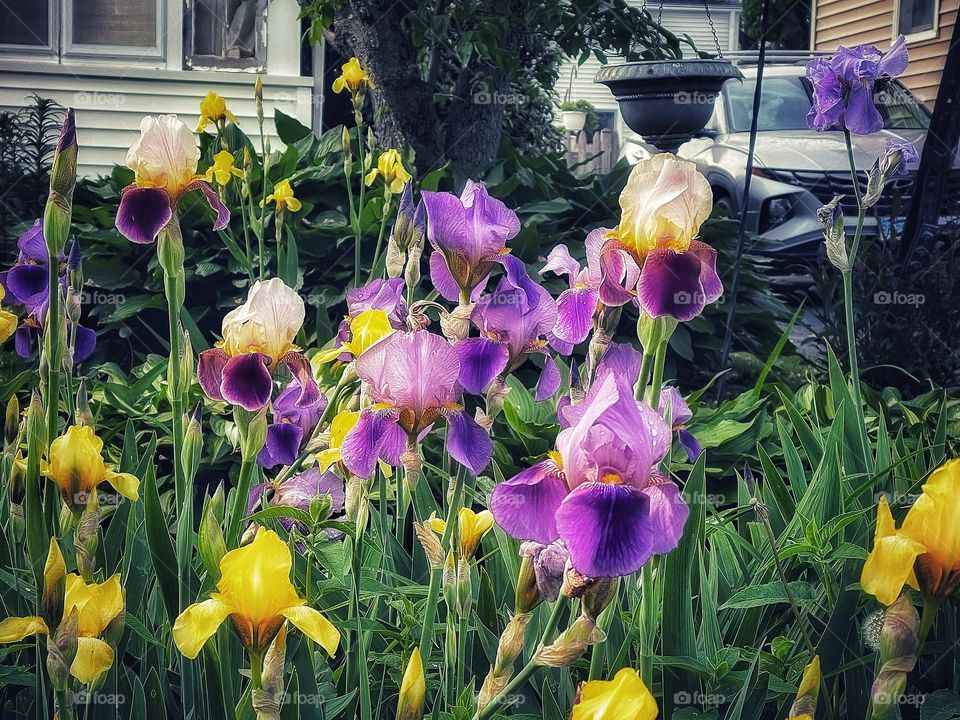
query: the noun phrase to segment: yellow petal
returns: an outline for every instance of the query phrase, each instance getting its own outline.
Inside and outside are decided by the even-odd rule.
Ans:
[[[864,591],[876,597],[878,601],[884,605],[891,605],[897,598],[913,572],[914,563],[917,557],[925,552],[925,546],[897,531],[890,509],[885,497],[881,496],[878,506],[877,522],[874,546],[865,562],[861,575],[861,586]]]
[[[290,580],[292,558],[288,546],[275,532],[261,527],[251,544],[226,552],[220,563],[221,578],[217,585],[218,597],[233,608],[233,612],[248,620],[256,627],[279,617],[283,609],[303,603]]]
[[[460,548],[462,557],[469,558],[475,553],[481,539],[493,527],[494,521],[492,513],[486,510],[476,514],[472,509],[464,507],[460,509],[458,517],[460,536]]]
[[[348,351],[344,345],[340,345],[317,353],[312,359],[314,363],[322,364],[333,361],[339,358],[340,355]]]
[[[66,587],[64,617],[68,616],[74,608],[78,613],[78,634],[87,637],[99,636],[106,629],[107,625],[123,611],[125,605],[123,588],[121,587],[119,574],[115,574],[103,583],[85,583],[81,577],[75,574],[68,574],[66,580]]]
[[[183,655],[191,659],[196,658],[205,642],[214,635],[219,627],[231,613],[230,607],[218,599],[210,599],[203,602],[193,604],[181,613],[175,622],[173,629],[173,636],[176,646]]]
[[[340,411],[334,418],[331,423],[330,430],[330,448],[339,448],[342,444],[348,432],[354,428],[359,420],[360,413],[355,411]]]
[[[0,310],[0,342],[3,342],[13,335],[16,329],[18,321],[15,315],[5,310]]]
[[[293,605],[283,610],[281,614],[313,641],[317,643],[331,656],[335,655],[341,635],[334,625],[316,610],[305,605]]]
[[[46,473],[52,478],[66,498],[71,499],[74,504],[83,504],[80,500],[82,495],[90,494],[105,477],[106,468],[101,454],[103,443],[90,426],[78,426],[74,425],[63,435],[54,440],[50,449],[50,462]]]
[[[592,680],[582,686],[579,702],[574,706],[570,720],[654,720],[658,712],[656,701],[641,679],[637,671],[630,668],[622,668],[611,681]]]
[[[385,311],[380,309],[368,309],[358,314],[350,323],[350,340],[343,344],[354,356],[358,357],[382,340],[393,334],[394,330]]]
[[[48,629],[44,621],[41,617],[33,616],[27,617],[14,617],[8,618],[0,622],[0,643],[11,643],[18,642],[29,636],[37,634],[48,634]]]
[[[114,652],[111,646],[102,640],[96,638],[79,636],[77,640],[77,652],[70,669],[71,674],[81,682],[85,684],[90,684],[100,675],[111,667],[114,657]]]
[[[932,558],[944,572],[960,569],[960,504],[956,500],[960,492],[960,458],[948,462],[933,472],[922,488],[922,493],[908,513],[902,529],[902,534],[923,544]]]
[[[343,77],[339,75],[334,81],[332,85],[332,89],[335,93],[339,93],[346,89],[346,83]]]
[[[301,201],[296,198],[291,196],[287,201],[287,206],[292,212],[296,212],[300,210],[302,206]]]
[[[321,473],[325,473],[330,467],[332,465],[340,460],[341,457],[340,448],[329,448],[318,453],[317,458],[317,462]]]
[[[446,524],[444,520],[438,517],[434,511],[427,520],[427,524],[436,534],[443,534],[446,528]]]
[[[376,168],[369,171],[369,172],[365,177],[365,182],[366,186],[371,186],[376,179],[380,171]]]
[[[66,565],[58,544],[55,537],[51,537],[50,544],[44,570],[44,583],[45,587],[52,587],[61,580],[66,574]]]
[[[426,685],[424,669],[421,655],[418,648],[414,648],[402,679],[399,691],[397,713],[397,720],[409,720],[422,717],[426,691]]]
[[[118,473],[109,469],[106,472],[105,480],[119,493],[130,500],[136,501],[140,498],[138,493],[140,482],[136,476],[128,473]]]

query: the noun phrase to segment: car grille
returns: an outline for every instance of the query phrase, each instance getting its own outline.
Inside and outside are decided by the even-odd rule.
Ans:
[[[844,195],[849,203],[854,197],[853,186],[849,172],[837,172],[774,170],[765,169],[764,172],[781,182],[807,190],[823,203],[828,203],[837,195]],[[877,217],[905,217],[915,180],[913,172],[910,174],[891,178],[887,183],[879,201],[871,210]],[[960,194],[960,172],[954,171],[950,177],[945,198],[952,198]],[[861,192],[865,191],[867,182],[867,172],[859,172],[858,179]]]

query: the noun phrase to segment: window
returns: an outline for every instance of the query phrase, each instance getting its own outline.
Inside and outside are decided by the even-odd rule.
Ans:
[[[0,42],[9,52],[21,49],[44,52],[60,57],[81,56],[110,57],[130,60],[162,58],[161,31],[163,0],[1,0],[0,5]]]
[[[894,35],[902,34],[914,40],[931,39],[937,37],[939,8],[939,0],[899,0],[896,4],[896,25]]]
[[[265,34],[266,0],[187,0],[184,29],[184,43],[187,67],[227,67],[264,69],[266,59],[265,46]]]

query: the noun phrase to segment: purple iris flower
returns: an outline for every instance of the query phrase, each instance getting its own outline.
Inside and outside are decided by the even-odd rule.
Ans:
[[[880,161],[881,170],[885,176],[896,175],[908,175],[908,164],[918,163],[919,157],[916,148],[910,141],[891,139],[886,142],[884,155]]]
[[[268,482],[257,485],[251,488],[247,506],[247,516],[257,510],[263,499],[268,499],[271,506],[283,506],[309,511],[312,501],[323,494],[329,495],[331,499],[330,518],[342,517],[345,500],[345,490],[343,480],[330,471],[322,473],[319,468],[314,467],[293,476],[282,483]],[[303,535],[308,531],[302,524],[289,518],[281,517],[278,522],[289,532],[296,526]],[[328,530],[329,537],[338,537],[340,533]]]
[[[677,434],[678,442],[685,452],[689,462],[695,462],[702,450],[698,441],[685,427],[694,415],[678,390],[672,386],[665,386],[662,390],[659,405],[660,414]]]
[[[196,173],[200,154],[194,136],[190,129],[174,115],[162,115],[155,117],[143,117],[140,127],[141,135],[127,153],[126,164],[135,174],[134,182],[123,188],[115,224],[119,232],[130,241],[140,244],[151,244],[170,221],[174,219],[176,210],[184,195],[194,190],[200,190],[206,201],[216,214],[213,230],[222,230],[229,223],[230,213],[213,188]]]
[[[559,539],[565,543],[574,569],[591,577],[612,577],[629,575],[641,568],[653,554],[668,553],[677,546],[689,511],[676,484],[656,471],[656,467],[671,449],[671,431],[653,409],[634,398],[631,379],[609,372],[593,385],[582,402],[565,409],[569,426],[562,430],[548,459],[495,486],[489,505],[499,525],[515,538],[547,544]]]
[[[446,299],[453,302],[475,301],[484,288],[490,272],[495,264],[502,263],[507,253],[506,243],[517,235],[520,229],[520,222],[515,212],[506,207],[504,203],[490,196],[483,184],[468,180],[460,196],[444,192],[422,191],[422,198],[427,214],[427,236],[435,250],[430,257],[430,277],[437,291]]]
[[[294,403],[301,409],[312,407],[318,400],[320,392],[313,377],[310,362],[293,343],[304,322],[305,306],[298,294],[276,277],[266,281],[257,281],[249,289],[245,303],[229,312],[223,319],[221,333],[222,339],[215,348],[200,352],[197,372],[199,383],[210,400],[228,402],[253,412],[267,405],[272,395],[274,372],[281,365],[285,365],[296,379],[300,392]]]
[[[400,453],[410,444],[415,443],[442,416],[447,422],[447,447],[451,456],[477,475],[486,467],[492,454],[492,443],[487,433],[465,412],[460,402],[463,390],[461,383],[461,362],[457,349],[441,336],[423,330],[412,332],[397,332],[368,349],[355,362],[356,372],[364,383],[373,404],[362,410],[356,426],[346,435],[341,450],[342,462],[357,477],[371,477],[378,458],[397,465]]]
[[[327,406],[327,398],[320,393],[315,402],[305,407],[298,407],[297,402],[302,392],[300,384],[295,380],[274,399],[272,407],[273,422],[267,427],[266,441],[258,457],[258,463],[267,470],[279,465],[291,465],[296,459],[305,441],[311,436]]]
[[[509,374],[521,366],[529,357],[539,354],[544,355],[544,364],[536,389],[536,400],[541,401],[553,396],[559,388],[561,380],[560,372],[548,348],[558,316],[556,303],[549,292],[531,281],[518,288],[509,274],[502,277],[495,292],[481,297],[472,311],[472,321],[480,331],[481,337],[463,339],[456,346],[461,359],[461,383],[468,392],[476,394],[482,393],[492,377]]]
[[[856,134],[871,134],[883,128],[883,118],[875,104],[874,93],[876,83],[882,79],[897,77],[905,71],[908,63],[908,53],[904,36],[900,34],[885,54],[873,45],[864,45],[851,48],[839,47],[831,58],[816,58],[807,64],[807,77],[813,86],[813,105],[807,116],[807,123],[810,128],[817,131],[844,129]]]
[[[34,224],[18,241],[18,258],[15,265],[0,275],[0,279],[7,293],[6,302],[12,306],[22,306],[26,312],[26,318],[14,332],[15,351],[23,358],[31,358],[34,348],[34,336],[42,334],[45,324],[49,299],[48,252],[42,230],[42,222],[38,219]],[[96,335],[94,330],[78,324],[76,328],[76,340],[74,348],[74,362],[81,362],[91,355],[96,345]],[[59,278],[64,297],[67,290],[67,267],[59,269]],[[58,260],[59,266],[65,264],[62,255]],[[68,324],[68,338],[73,330],[72,325]]]
[[[565,566],[570,556],[563,542],[558,540],[547,545],[529,541],[521,544],[519,551],[520,557],[528,557],[532,559],[537,588],[542,598],[547,602],[556,602],[563,583]]]
[[[574,345],[583,342],[589,334],[600,299],[600,285],[604,278],[601,266],[601,252],[612,229],[600,227],[590,232],[585,240],[586,264],[583,268],[572,256],[566,245],[558,245],[551,251],[540,273],[553,272],[559,275],[567,275],[569,288],[561,293],[557,300],[558,322],[554,331],[558,338]],[[622,273],[618,283],[627,294],[634,290],[640,275],[640,270],[633,258],[626,252],[621,252],[618,257]]]

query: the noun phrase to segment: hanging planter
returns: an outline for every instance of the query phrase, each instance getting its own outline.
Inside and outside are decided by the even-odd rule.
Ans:
[[[586,113],[582,111],[570,110],[565,110],[561,112],[563,125],[566,131],[573,135],[577,134],[584,128],[586,120]]]
[[[690,59],[660,60],[633,62],[602,68],[595,77],[595,82],[606,85],[619,103],[621,113],[627,126],[646,140],[665,149],[674,148],[703,129],[711,116],[716,98],[727,79],[742,77],[730,61],[722,59]]]

